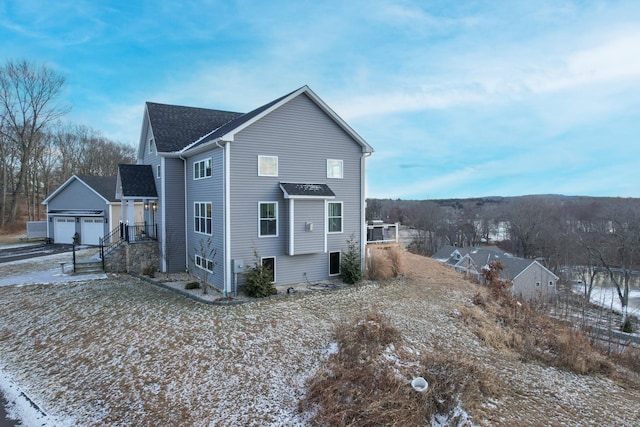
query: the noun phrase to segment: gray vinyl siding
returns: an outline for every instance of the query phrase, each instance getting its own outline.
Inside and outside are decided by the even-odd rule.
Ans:
[[[294,214],[295,218],[294,225],[294,255],[324,253],[325,222],[324,218],[325,200],[295,200],[294,205]],[[308,231],[307,224],[309,223],[313,224],[312,229]],[[286,213],[288,214],[288,207],[289,201],[286,201],[287,209]]]
[[[360,183],[362,148],[311,100],[303,94],[258,121],[237,134],[231,145],[231,258],[243,260],[246,266],[254,262],[254,248],[261,257],[276,257],[277,284],[295,283],[307,280],[312,281],[323,280],[329,278],[329,252],[345,251],[346,241],[352,234],[358,242],[361,237],[361,187]],[[316,254],[288,256],[289,228],[288,205],[279,186],[279,182],[326,183],[336,195],[335,200],[343,202],[343,232],[327,236],[328,251],[323,253],[324,247]],[[279,222],[279,237],[258,237],[258,205],[260,201],[278,201]],[[257,155],[278,156],[278,177],[259,177],[257,173]],[[328,179],[326,171],[328,158],[344,160],[344,177],[340,179]],[[319,210],[312,215],[315,229],[317,219],[321,214],[324,227],[325,204],[318,201],[317,205]]]
[[[91,189],[76,179],[74,179],[52,199],[48,203],[48,212],[55,210],[103,210],[102,218],[107,218],[104,227],[104,232],[105,236],[109,232],[108,228],[109,206],[102,197],[98,195]],[[53,222],[49,222],[49,234],[55,241]],[[76,222],[76,232],[81,233],[81,222]],[[83,215],[60,215],[63,216],[73,216],[80,219]]]
[[[108,208],[105,200],[98,195],[84,184],[74,179],[48,203],[49,210],[58,210],[62,209],[67,210],[104,210],[108,215]]]
[[[165,158],[164,164],[165,170],[163,174],[165,180],[164,187],[164,194],[162,194],[162,184],[158,178],[156,178],[156,186],[161,199],[159,203],[165,205],[164,210],[159,209],[160,212],[164,212],[166,216],[166,244],[169,248],[168,271],[173,272],[183,271],[186,269],[185,242],[185,208],[184,163],[182,159],[170,158]],[[155,219],[160,225],[162,219],[161,214]]]
[[[218,288],[223,290],[224,284],[224,180],[223,172],[224,154],[223,149],[217,148],[190,158],[187,162],[188,168],[186,176],[188,189],[187,202],[187,213],[186,217],[189,246],[189,270],[198,273],[203,272],[192,263],[196,254],[201,255],[200,242],[208,249],[208,239],[211,238],[211,248],[215,249],[215,256],[213,260],[215,264],[213,274],[209,274],[209,282]],[[212,236],[195,232],[194,221],[194,206],[195,202],[212,202]],[[193,174],[194,163],[208,158],[212,158],[212,176],[194,181]]]
[[[556,282],[557,278],[544,268],[534,262],[517,276],[513,281],[512,293],[517,296],[530,301],[548,297],[556,294]],[[553,282],[554,286],[549,286],[549,282]]]

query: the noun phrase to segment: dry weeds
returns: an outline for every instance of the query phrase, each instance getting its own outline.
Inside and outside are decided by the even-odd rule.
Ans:
[[[328,364],[309,380],[307,393],[298,408],[303,412],[313,411],[315,415],[310,421],[315,426],[409,426],[430,425],[439,414],[451,424],[469,420],[457,419],[452,415],[456,407],[461,406],[478,412],[484,402],[491,398],[497,398],[505,385],[476,363],[436,352],[420,356],[404,340],[401,333],[381,313],[369,312],[364,319],[356,319],[355,323],[338,327],[335,332],[338,351],[329,357]],[[416,375],[425,378],[428,383],[428,388],[424,393],[407,386]]]

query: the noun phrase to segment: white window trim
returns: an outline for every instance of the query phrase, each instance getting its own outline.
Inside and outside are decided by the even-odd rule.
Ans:
[[[279,163],[278,156],[258,155],[258,176],[273,177],[277,177],[279,172]],[[276,164],[275,167],[275,174],[270,174],[262,173],[261,170],[261,160],[263,160],[264,159],[275,159]]]
[[[148,141],[148,152],[149,154],[153,154],[154,150],[154,139],[152,136]]]
[[[205,258],[201,256],[196,254],[194,257],[194,263],[196,267],[211,273],[213,273],[213,270],[206,267],[210,262],[213,266],[213,260]]]
[[[195,233],[200,234],[211,236],[213,233],[213,206],[212,202],[200,201],[195,201],[194,204],[193,216],[194,222],[194,229],[193,229]],[[196,221],[196,218],[205,218],[205,225],[206,223],[207,216],[203,217],[202,216],[196,217],[196,205],[198,205],[199,204],[204,204],[205,206],[205,212],[206,210],[206,205],[210,205],[211,207],[211,232],[209,233],[206,232],[206,225],[205,228],[205,232],[201,231],[196,230],[196,224],[200,223],[198,222],[200,221]]]
[[[329,276],[339,276],[340,274],[340,264],[342,260],[341,257],[342,256],[341,251],[330,251],[332,252],[329,252],[328,262],[329,260],[328,270]],[[338,273],[331,273],[331,255],[335,253],[337,253],[339,254],[339,258]]]
[[[161,178],[161,165],[159,164],[157,165],[156,166],[156,178]]]
[[[279,212],[278,203],[275,201],[262,201],[258,203],[258,237],[262,238],[277,237],[279,236]],[[261,222],[262,221],[261,214],[261,206],[264,204],[275,204],[275,210],[276,234],[261,235]]]
[[[326,213],[327,217],[327,233],[330,234],[338,234],[343,233],[344,227],[344,207],[343,202],[340,201],[336,202],[331,201],[327,203],[327,209]],[[330,223],[329,210],[329,206],[332,204],[340,204],[341,206],[341,227],[340,231],[329,231]]]
[[[277,261],[275,256],[269,256],[265,257],[261,257],[260,260],[261,266],[263,265],[263,261],[266,259],[273,259],[273,283],[276,283],[277,281],[277,273],[276,275],[277,269]]]
[[[327,178],[334,179],[343,179],[344,175],[344,161],[341,159],[327,159]],[[336,161],[340,162],[340,176],[334,176],[333,173],[333,168],[331,168],[331,162],[336,162]]]
[[[211,158],[207,158],[199,161],[194,162],[193,167],[193,179],[196,180],[204,179],[212,177],[212,160]],[[199,174],[200,167],[199,166],[200,164],[204,164],[204,175],[202,176],[196,176],[198,171]],[[209,166],[207,169],[207,162]],[[207,171],[208,169],[208,173],[207,175]]]

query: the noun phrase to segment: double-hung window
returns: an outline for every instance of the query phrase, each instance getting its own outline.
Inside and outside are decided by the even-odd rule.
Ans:
[[[194,207],[194,232],[205,234],[212,235],[212,202],[195,202]]]
[[[327,159],[327,178],[343,178],[343,160],[337,159]]]
[[[194,168],[193,175],[194,179],[200,179],[210,177],[212,176],[212,162],[211,158],[203,160],[194,163]]]
[[[328,233],[341,233],[343,230],[343,224],[342,226],[343,218],[343,207],[342,202],[329,202],[327,215],[328,221]]]
[[[258,176],[271,176],[278,177],[278,156],[272,156],[258,155]]]
[[[154,152],[154,139],[152,138],[151,137],[148,141],[148,153],[151,154]]]
[[[277,202],[259,202],[259,228],[258,232],[260,237],[271,236],[278,236],[278,215]]]

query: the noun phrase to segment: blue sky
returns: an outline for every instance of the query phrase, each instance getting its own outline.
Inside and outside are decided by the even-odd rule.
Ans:
[[[307,84],[377,150],[368,162],[368,197],[425,199],[546,194],[640,197],[640,1],[527,1],[358,1],[198,1],[0,0],[0,62],[23,58],[52,67],[68,79],[63,99],[74,107],[66,119],[87,125],[118,141],[137,144],[145,101],[150,101],[245,112]]]

